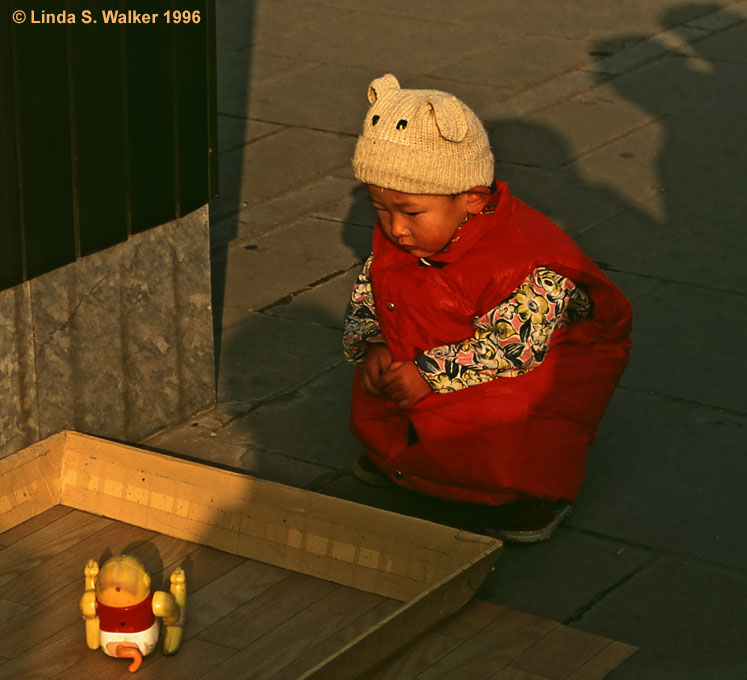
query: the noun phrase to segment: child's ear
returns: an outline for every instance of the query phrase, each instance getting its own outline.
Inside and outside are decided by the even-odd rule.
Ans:
[[[470,214],[479,214],[488,202],[492,193],[488,187],[476,187],[465,192],[467,203],[467,209]]]

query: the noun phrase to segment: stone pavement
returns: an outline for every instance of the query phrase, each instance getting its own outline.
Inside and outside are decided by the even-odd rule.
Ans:
[[[609,676],[615,679],[744,679],[747,675],[745,501],[745,364],[742,350],[747,310],[743,280],[747,125],[747,2],[684,3],[677,0],[577,0],[573,3],[497,0],[377,0],[218,0],[219,103],[221,195],[211,206],[218,396],[217,408],[149,439],[147,444],[232,466],[268,479],[447,523],[454,520],[449,505],[402,491],[370,488],[351,477],[350,468],[360,450],[347,429],[350,368],[340,356],[341,325],[351,284],[368,249],[374,217],[348,164],[366,105],[366,87],[374,77],[393,71],[405,87],[432,87],[453,92],[472,106],[488,126],[497,160],[497,177],[508,180],[514,192],[561,224],[634,302],[634,350],[590,454],[587,479],[574,514],[549,542],[529,547],[509,547],[478,597],[641,647],[639,652]]]

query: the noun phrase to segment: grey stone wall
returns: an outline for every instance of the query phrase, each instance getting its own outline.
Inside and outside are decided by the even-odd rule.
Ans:
[[[136,235],[125,242],[0,293],[0,458],[62,429],[71,429],[135,442],[168,425],[177,423],[215,403],[215,381],[210,280],[208,207],[204,206],[187,216]]]

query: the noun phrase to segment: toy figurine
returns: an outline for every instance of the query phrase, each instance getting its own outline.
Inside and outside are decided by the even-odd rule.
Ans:
[[[114,657],[133,659],[128,669],[133,673],[140,667],[143,657],[154,650],[159,636],[159,625],[156,617],[162,618],[165,625],[164,642],[164,654],[174,654],[180,646],[186,614],[186,591],[184,571],[180,568],[175,569],[170,578],[170,593],[151,590],[151,580],[143,565],[136,558],[126,555],[117,555],[107,560],[100,569],[97,562],[91,558],[85,568],[85,591],[80,601],[80,608],[85,620],[87,645],[92,649],[100,647],[107,654]]]

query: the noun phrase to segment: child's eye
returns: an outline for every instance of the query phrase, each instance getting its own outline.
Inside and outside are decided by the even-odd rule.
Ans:
[[[419,215],[422,212],[405,212],[406,215],[412,217]]]

